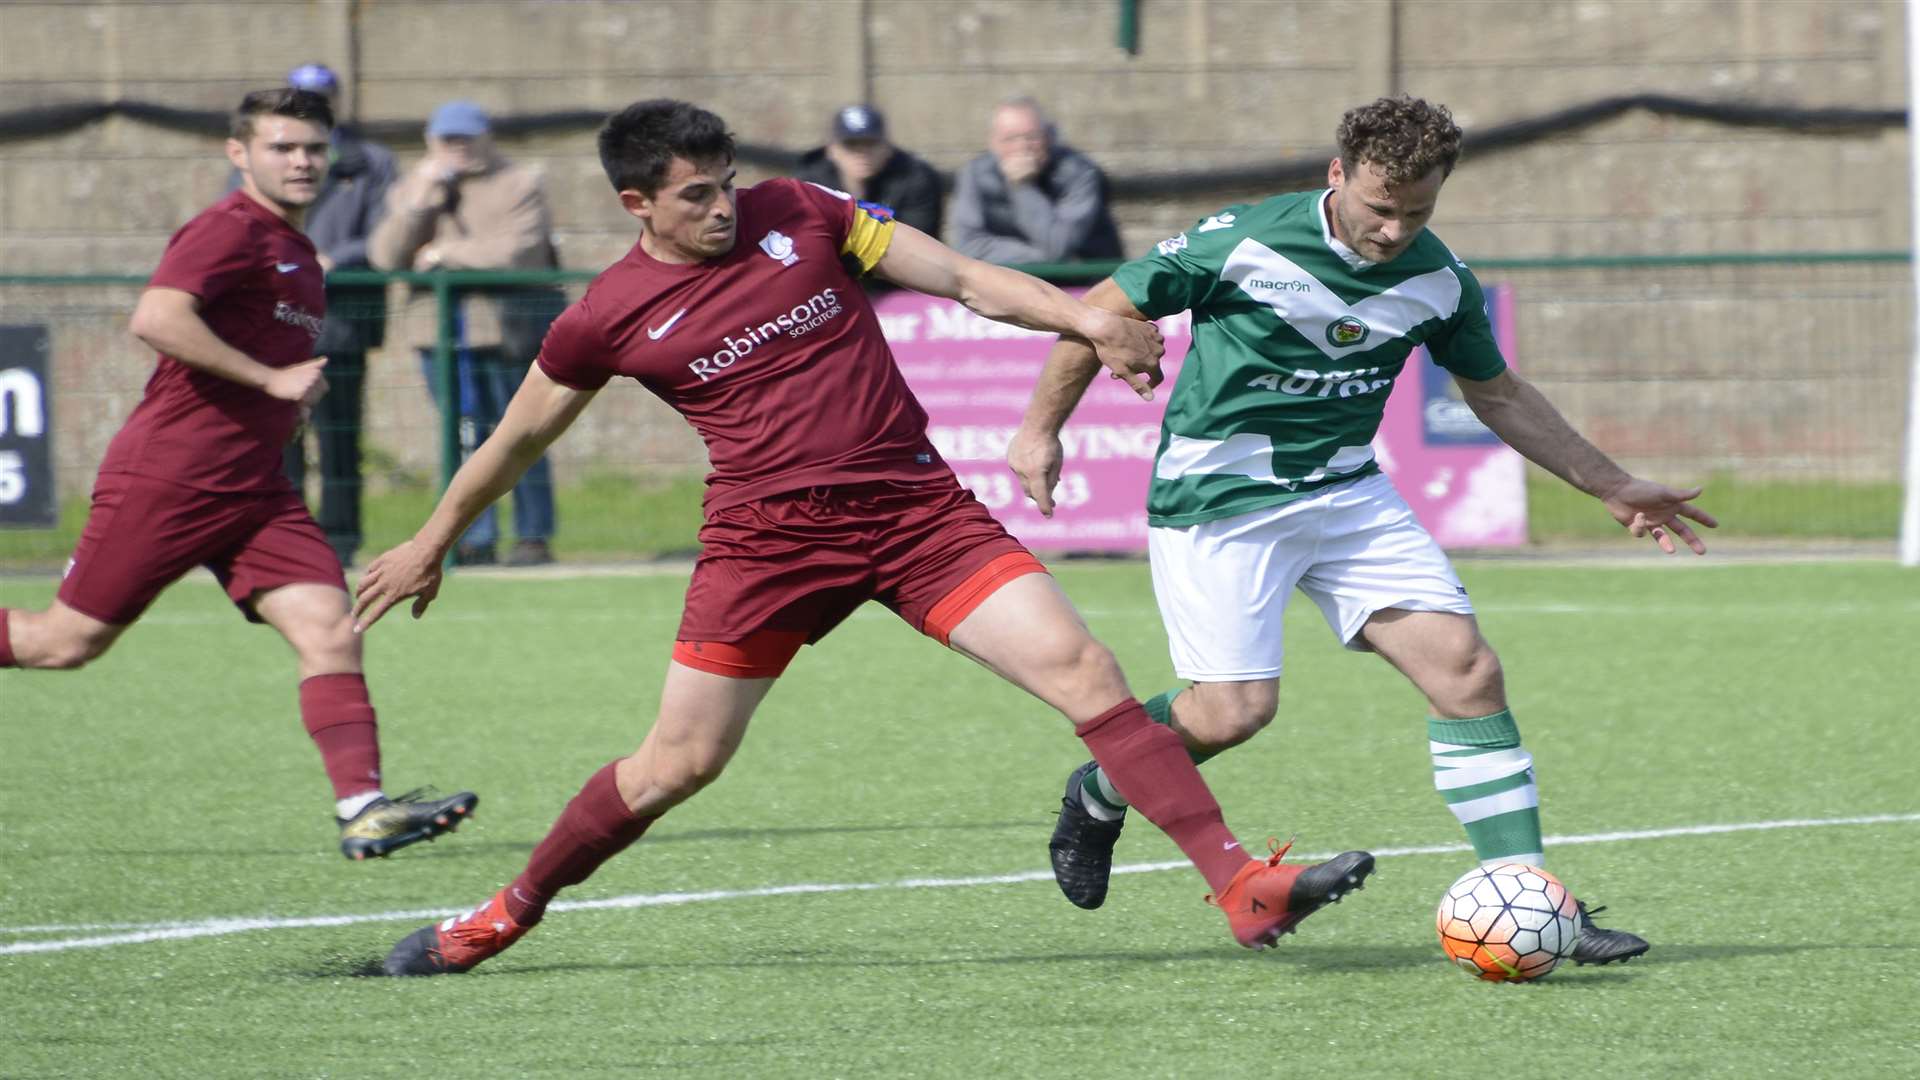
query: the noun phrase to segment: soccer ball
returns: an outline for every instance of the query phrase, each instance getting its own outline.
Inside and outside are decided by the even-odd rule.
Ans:
[[[1472,869],[1449,887],[1438,905],[1437,927],[1443,951],[1465,971],[1487,981],[1527,981],[1545,976],[1573,951],[1577,933],[1577,907],[1575,899],[1560,881],[1542,869],[1518,863],[1507,863]]]

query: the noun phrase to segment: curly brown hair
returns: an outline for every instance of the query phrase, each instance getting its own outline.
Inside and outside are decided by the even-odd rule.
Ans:
[[[1445,107],[1403,94],[1384,98],[1349,110],[1342,119],[1336,133],[1343,167],[1351,170],[1363,161],[1375,165],[1391,185],[1421,179],[1437,167],[1449,176],[1459,158],[1462,133]]]

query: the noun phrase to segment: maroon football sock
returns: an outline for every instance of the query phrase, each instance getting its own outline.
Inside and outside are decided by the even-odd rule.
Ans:
[[[337,799],[344,799],[380,788],[380,760],[376,718],[362,673],[337,673],[313,676],[299,683],[301,720],[320,751],[326,771]]]
[[[603,863],[638,840],[659,816],[635,817],[619,793],[615,779],[616,760],[597,771],[570,802],[545,837],[534,850],[525,869],[506,890],[505,905],[510,916],[520,925],[529,926],[541,920],[548,904],[560,889],[584,881]]]
[[[1222,811],[1195,767],[1180,736],[1168,726],[1155,724],[1140,702],[1131,698],[1075,728],[1116,790],[1134,807],[1168,835],[1194,863],[1218,895],[1250,859],[1223,821]]]
[[[14,667],[16,662],[12,650],[9,623],[9,609],[0,606],[0,669]]]

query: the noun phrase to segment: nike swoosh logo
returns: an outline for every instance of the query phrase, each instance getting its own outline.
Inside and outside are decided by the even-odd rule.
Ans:
[[[658,340],[666,335],[679,320],[690,309],[682,308],[664,323],[657,327],[649,327],[646,332],[651,340]]]
[[[1223,842],[1223,850],[1232,850],[1241,846],[1237,841]]]
[[[276,262],[275,266],[278,271],[283,274],[293,272],[299,268],[299,263],[280,263]]]

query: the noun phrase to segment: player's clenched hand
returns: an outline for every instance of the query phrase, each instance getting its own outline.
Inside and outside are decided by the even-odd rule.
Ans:
[[[320,357],[309,361],[283,368],[277,368],[269,375],[263,388],[267,394],[280,400],[298,403],[305,410],[309,410],[326,392],[327,384],[322,371],[328,358]]]
[[[1052,493],[1059,479],[1063,457],[1062,443],[1057,435],[1043,433],[1023,427],[1018,429],[1009,444],[1007,459],[1010,468],[1016,473],[1027,496],[1034,501],[1043,516],[1050,517],[1054,509]]]
[[[1631,478],[1625,484],[1603,496],[1602,501],[1615,519],[1635,537],[1651,536],[1667,554],[1677,553],[1673,539],[1676,535],[1696,554],[1705,554],[1706,547],[1685,519],[1689,519],[1709,528],[1717,528],[1718,522],[1712,515],[1690,503],[1703,492],[1697,487],[1687,490],[1673,489],[1652,481]]]
[[[436,596],[443,580],[440,556],[428,546],[409,540],[374,559],[357,585],[353,613],[355,633],[362,633],[380,619],[391,607],[407,597],[414,597],[411,613],[416,620],[422,616]]]
[[[1101,311],[1101,316],[1088,339],[1101,363],[1111,370],[1115,378],[1124,379],[1143,400],[1153,400],[1153,388],[1165,379],[1159,363],[1164,352],[1164,341],[1157,327],[1151,322],[1133,319]]]

